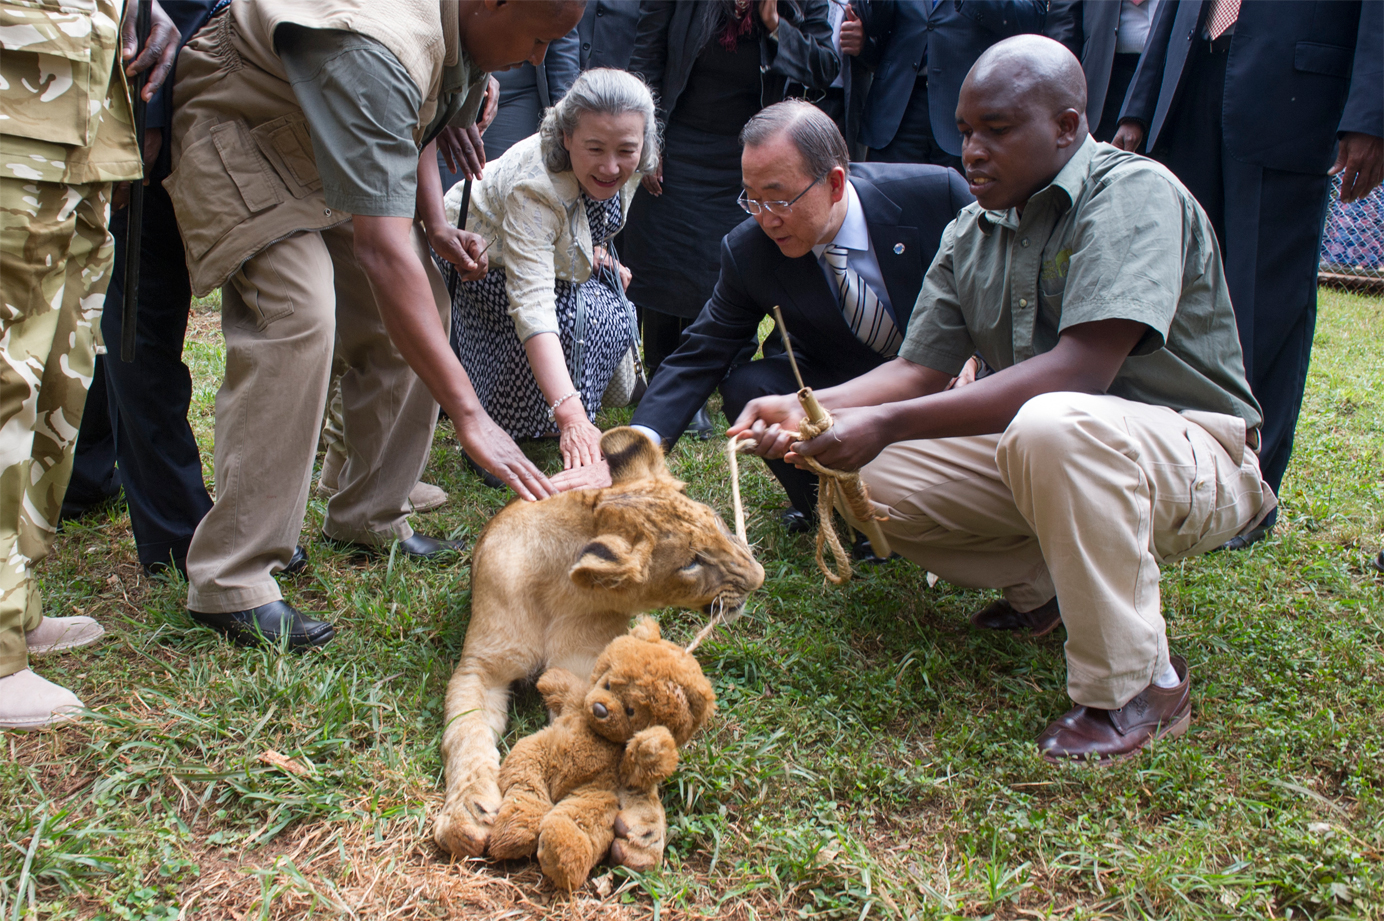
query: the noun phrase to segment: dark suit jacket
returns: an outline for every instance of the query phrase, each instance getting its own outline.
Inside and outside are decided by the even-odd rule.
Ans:
[[[780,304],[795,353],[808,363],[837,372],[843,381],[877,367],[884,359],[852,335],[820,264],[812,253],[795,259],[787,258],[752,218],[747,220],[722,239],[721,272],[712,296],[686,334],[682,345],[662,363],[631,420],[675,439],[726,374],[741,348],[753,342],[761,320]],[[944,229],[972,199],[964,180],[954,170],[926,164],[852,163],[851,173],[899,328],[905,333],[925,274],[932,261]]]
[[[580,43],[580,66],[582,70],[604,67],[627,69],[633,52],[639,18],[639,0],[592,0],[588,5],[577,27]]]
[[[1047,14],[1044,34],[1066,45],[1080,60],[1086,77],[1088,96],[1087,116],[1090,127],[1093,132],[1101,121],[1117,46],[1117,35],[1122,3],[1118,0],[1053,0]]]
[[[872,149],[884,148],[895,138],[921,67],[927,65],[929,115],[934,139],[951,155],[961,156],[961,139],[955,124],[955,110],[962,82],[979,55],[992,44],[1011,35],[1042,30],[1046,6],[1045,0],[943,0],[933,7],[933,0],[898,0],[888,3],[874,2],[868,16],[862,16],[872,40],[862,56],[875,72],[865,109],[859,141]]]
[[[778,0],[780,23],[776,42],[761,35],[761,106],[768,106],[792,94],[790,83],[821,91],[830,86],[839,71],[839,59],[832,42],[828,0]],[[696,60],[711,35],[704,29],[706,3],[669,0],[645,0],[641,5],[635,49],[628,70],[643,77],[654,91],[661,119],[665,120],[674,110]]]
[[[1368,0],[1243,0],[1229,50],[1222,112],[1224,140],[1229,153],[1242,162],[1290,172],[1324,174],[1333,162],[1337,132],[1357,132],[1384,137],[1384,3]],[[1211,0],[1166,0],[1157,14],[1121,117],[1136,119],[1146,126],[1145,148],[1154,151],[1178,94],[1193,42],[1198,41]]]

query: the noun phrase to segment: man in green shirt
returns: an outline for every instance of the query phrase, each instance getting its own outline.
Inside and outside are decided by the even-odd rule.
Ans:
[[[1048,760],[1122,759],[1154,738],[1182,734],[1191,719],[1186,660],[1169,654],[1158,589],[1159,565],[1216,547],[1265,517],[1277,501],[1261,478],[1256,455],[1260,411],[1248,387],[1214,232],[1196,201],[1168,170],[1153,162],[1096,142],[1089,136],[1083,75],[1077,59],[1055,41],[1022,35],[994,45],[975,63],[962,88],[957,113],[967,177],[976,199],[948,229],[924,283],[900,357],[855,380],[816,394],[837,419],[833,428],[809,442],[794,441],[802,414],[793,395],[752,401],[730,431],[751,433],[759,452],[796,462],[804,454],[837,469],[860,469],[876,503],[890,518],[881,525],[895,550],[956,585],[1001,588],[1005,596],[972,617],[977,626],[1041,634],[1065,624],[1069,692],[1076,706],[1039,736],[1039,745]],[[973,352],[997,372],[963,387],[950,386]]]

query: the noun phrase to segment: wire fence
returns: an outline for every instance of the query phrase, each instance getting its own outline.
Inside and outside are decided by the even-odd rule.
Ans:
[[[1319,282],[1362,293],[1384,294],[1384,186],[1375,189],[1373,193],[1361,201],[1346,205],[1339,201],[1340,180],[1338,176],[1333,182],[1319,261]]]

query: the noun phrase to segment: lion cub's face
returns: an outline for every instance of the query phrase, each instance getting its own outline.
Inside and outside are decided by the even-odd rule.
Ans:
[[[749,593],[763,584],[764,570],[746,547],[731,534],[715,511],[683,494],[683,484],[668,474],[661,452],[648,438],[630,428],[619,428],[604,434],[601,447],[611,468],[612,486],[602,490],[595,507],[596,536],[580,550],[568,573],[575,584],[585,589],[620,595],[630,610],[674,606],[711,611],[716,605],[728,612],[740,609]]]

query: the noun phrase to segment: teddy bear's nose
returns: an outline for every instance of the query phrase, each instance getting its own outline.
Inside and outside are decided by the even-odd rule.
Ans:
[[[593,704],[592,709],[595,716],[599,719],[605,719],[608,715],[608,709],[601,703],[598,702]]]

